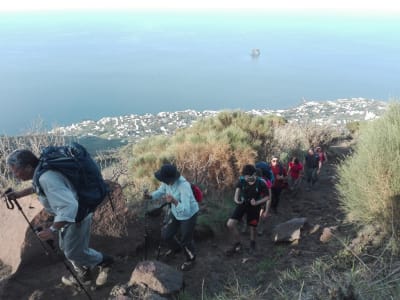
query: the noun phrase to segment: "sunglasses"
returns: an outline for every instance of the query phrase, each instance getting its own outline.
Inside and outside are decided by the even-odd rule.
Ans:
[[[279,160],[276,159],[274,159],[270,161],[274,162],[277,162]]]

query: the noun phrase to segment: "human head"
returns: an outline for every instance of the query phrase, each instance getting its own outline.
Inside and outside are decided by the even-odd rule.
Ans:
[[[292,161],[294,164],[298,164],[299,163],[299,159],[298,158],[294,156],[292,159]]]
[[[277,155],[273,155],[271,159],[271,165],[276,166],[274,165],[278,164],[279,160],[279,157]]]
[[[317,152],[321,152],[322,150],[320,146],[319,146],[315,148],[316,153]]]
[[[154,173],[154,176],[160,181],[166,184],[171,185],[176,182],[176,180],[180,177],[180,173],[174,165],[170,164],[164,164],[159,170]]]
[[[314,151],[311,147],[308,151],[309,156],[310,155],[313,155],[314,153]]]
[[[246,165],[244,165],[242,169],[242,175],[246,181],[247,182],[250,184],[252,184],[256,181],[257,177],[256,171],[257,173],[257,171],[254,165],[248,164]]]
[[[17,149],[8,155],[6,162],[14,176],[18,179],[25,181],[25,180],[29,180],[33,178],[34,171],[37,166],[39,161],[37,157],[29,150],[23,149]]]

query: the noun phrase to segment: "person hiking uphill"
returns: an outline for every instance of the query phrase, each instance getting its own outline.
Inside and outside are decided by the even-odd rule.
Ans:
[[[319,154],[315,153],[313,149],[311,147],[308,151],[307,155],[305,157],[304,163],[305,175],[307,183],[306,191],[310,191],[313,187],[316,182],[317,182],[320,171],[322,166],[322,162],[319,157]]]
[[[232,246],[226,250],[226,255],[230,256],[241,250],[241,241],[240,234],[237,227],[238,223],[246,213],[247,223],[250,228],[250,250],[251,252],[255,251],[256,244],[255,241],[255,232],[259,221],[259,217],[262,204],[268,200],[268,190],[266,185],[256,174],[256,168],[252,165],[248,164],[243,167],[242,171],[242,175],[236,185],[234,199],[234,201],[237,205],[227,223],[227,226],[230,232],[230,236],[233,241]]]
[[[162,239],[165,240],[169,249],[164,256],[171,257],[176,253],[183,249],[186,256],[186,261],[182,264],[180,270],[185,271],[189,270],[193,267],[196,257],[196,255],[193,238],[199,207],[198,203],[193,194],[190,183],[183,177],[174,165],[170,164],[165,164],[153,175],[162,183],[158,189],[150,194],[145,192],[144,197],[147,199],[156,199],[164,198],[166,202],[171,203],[171,213],[170,218],[166,225],[161,232]],[[180,230],[180,240],[177,240],[176,235]]]
[[[92,213],[90,213],[77,223],[76,218],[78,211],[78,202],[76,190],[65,176],[59,172],[52,170],[47,170],[40,176],[39,180],[42,191],[39,195],[39,200],[49,214],[54,216],[54,220],[51,226],[44,229],[37,233],[38,237],[43,241],[52,240],[58,235],[60,248],[63,252],[65,256],[71,263],[80,282],[85,285],[91,284],[92,279],[92,272],[95,268],[99,268],[99,273],[96,279],[96,285],[100,286],[106,283],[109,271],[111,266],[114,261],[112,257],[95,250],[89,247],[90,229],[92,218]],[[39,164],[39,159],[29,150],[19,149],[12,152],[7,158],[7,164],[14,176],[23,181],[32,180]],[[7,193],[7,199],[17,199],[26,196],[35,192],[34,186],[18,191],[14,191]],[[62,281],[65,285],[74,286],[78,286],[74,276],[62,276]]]
[[[296,156],[291,158],[293,159],[289,162],[288,167],[288,183],[290,191],[298,192],[297,191],[300,185],[303,171],[303,165]]]
[[[279,158],[277,156],[273,156],[271,160],[271,169],[275,178],[275,180],[271,188],[272,194],[272,198],[271,209],[273,213],[277,214],[278,212],[278,207],[280,200],[281,193],[284,187],[284,182],[287,177],[287,172],[285,167],[279,162]]]

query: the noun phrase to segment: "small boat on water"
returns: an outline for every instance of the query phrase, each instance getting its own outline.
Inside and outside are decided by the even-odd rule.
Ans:
[[[260,55],[261,54],[260,49],[256,48],[253,48],[251,52],[251,56],[254,58],[258,58]]]

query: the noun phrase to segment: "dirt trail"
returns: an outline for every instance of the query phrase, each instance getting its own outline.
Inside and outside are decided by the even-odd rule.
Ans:
[[[198,255],[196,266],[190,271],[184,273],[185,289],[192,299],[201,299],[201,294],[214,295],[224,290],[224,286],[238,279],[241,284],[246,283],[255,287],[262,285],[266,288],[269,282],[277,278],[277,273],[291,267],[300,268],[313,262],[316,258],[334,253],[338,250],[338,246],[333,246],[329,243],[323,244],[319,240],[323,227],[335,226],[341,223],[344,216],[338,208],[338,200],[334,189],[336,160],[337,156],[345,153],[346,148],[336,147],[328,163],[324,166],[314,190],[307,192],[302,189],[296,196],[283,192],[278,215],[269,216],[265,224],[265,230],[262,236],[257,237],[257,252],[252,256],[247,253],[246,249],[241,253],[229,258],[225,256],[224,251],[228,245],[226,238],[226,232],[221,232],[213,238],[197,243]],[[61,286],[60,276],[67,273],[63,264],[54,260],[48,260],[47,264],[34,262],[25,267],[23,271],[9,281],[3,293],[2,299],[88,299],[83,293],[77,295],[72,289]],[[296,217],[306,217],[309,223],[322,226],[319,230],[312,234],[303,234],[301,239],[297,245],[283,244],[275,244],[271,238],[272,228],[276,225]],[[91,292],[93,299],[107,299],[113,285],[127,283],[136,264],[145,257],[142,250],[136,253],[133,249],[131,256],[118,257],[109,279],[109,283],[105,287]],[[183,262],[183,255],[179,255],[168,264],[178,267]],[[148,252],[148,259],[155,259],[157,246],[155,242]],[[140,230],[134,233],[140,238],[144,231]],[[243,239],[248,247],[248,232]],[[118,244],[112,246],[117,254]]]

